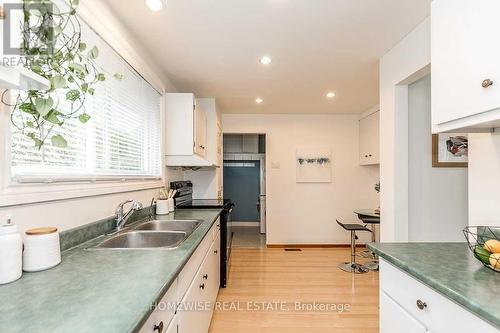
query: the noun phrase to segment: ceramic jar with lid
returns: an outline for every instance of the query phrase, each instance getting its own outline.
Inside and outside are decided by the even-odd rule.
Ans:
[[[22,238],[16,226],[12,224],[9,218],[4,225],[0,225],[0,284],[4,284],[12,282],[18,279],[22,276]]]
[[[44,228],[41,228],[26,230],[24,240],[23,263],[23,270],[29,272],[34,272],[48,269],[58,265],[61,261],[60,240],[57,228],[51,227]]]

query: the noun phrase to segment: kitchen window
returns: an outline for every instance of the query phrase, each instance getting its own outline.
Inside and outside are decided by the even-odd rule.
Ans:
[[[62,127],[54,127],[52,134],[61,134],[68,143],[66,148],[56,148],[48,142],[39,149],[35,147],[33,141],[25,136],[11,123],[10,128],[10,175],[13,183],[44,183],[76,181],[148,180],[161,178],[161,132],[160,107],[161,95],[98,35],[82,22],[82,40],[89,45],[97,45],[100,51],[97,61],[106,75],[106,80],[96,87],[95,95],[86,100],[86,111],[92,118],[84,125],[77,119],[68,120]],[[122,79],[113,77],[117,72]],[[16,117],[21,117],[21,113],[16,113]]]

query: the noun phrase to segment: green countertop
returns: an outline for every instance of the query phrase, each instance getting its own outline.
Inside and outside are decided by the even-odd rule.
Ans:
[[[204,221],[178,248],[170,250],[85,250],[100,240],[95,239],[63,252],[62,263],[53,269],[35,273],[24,273],[20,280],[0,287],[0,333],[29,332],[33,333],[44,332],[80,332],[92,332],[121,333],[138,331],[152,311],[151,304],[160,300],[209,230],[213,223],[220,213],[222,209],[208,209],[204,210],[179,210],[161,219],[199,219]]]
[[[372,243],[367,246],[384,259],[468,310],[497,327],[500,328],[500,299],[499,295],[500,281],[500,274],[485,267],[473,256],[466,243]]]
[[[355,209],[353,212],[358,215],[367,216],[369,217],[380,218],[380,213],[376,213],[375,209]]]

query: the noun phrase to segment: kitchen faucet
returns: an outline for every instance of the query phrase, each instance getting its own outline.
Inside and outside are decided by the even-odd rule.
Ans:
[[[139,210],[143,208],[143,206],[140,202],[132,200],[126,200],[118,205],[115,212],[116,222],[116,230],[117,232],[123,229],[125,225],[132,213]],[[124,213],[124,205],[128,203],[132,203],[130,210],[126,213]]]

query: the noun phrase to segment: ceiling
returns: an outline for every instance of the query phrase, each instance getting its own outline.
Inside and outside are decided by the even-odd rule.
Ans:
[[[140,41],[161,67],[163,72],[180,92],[193,92],[200,97],[216,97],[220,108],[225,113],[289,113],[334,114],[361,113],[378,103],[378,59],[430,14],[430,0],[168,0],[165,8],[159,12],[151,12],[141,0],[104,0],[117,15],[135,38]],[[265,55],[272,57],[272,63],[266,67],[259,63],[259,58]],[[332,99],[327,99],[325,95],[330,90],[337,95]],[[262,104],[255,103],[257,96],[264,100]]]

